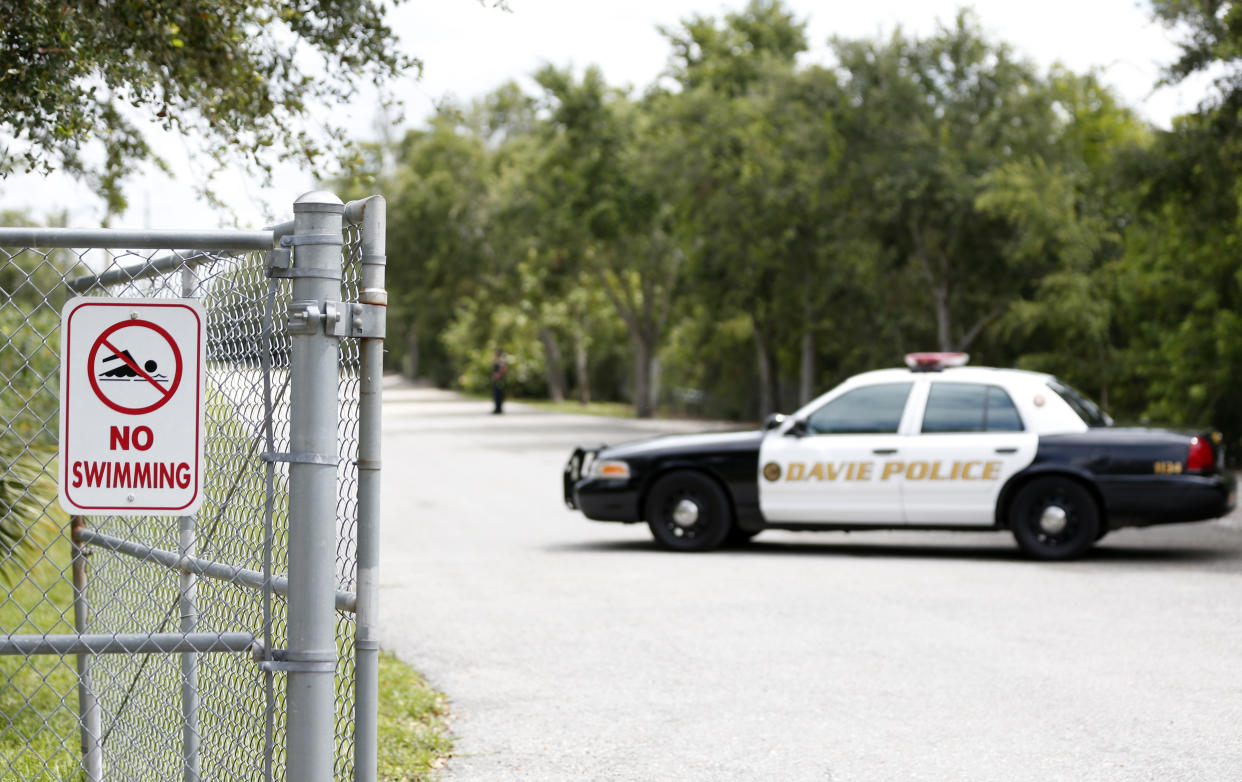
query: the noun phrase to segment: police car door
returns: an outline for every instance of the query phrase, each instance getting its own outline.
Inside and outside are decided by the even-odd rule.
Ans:
[[[1010,396],[1001,386],[986,383],[932,380],[916,435],[909,438],[904,453],[903,503],[908,524],[976,525],[989,526],[995,522],[995,507],[1001,488],[1011,476],[1032,463],[1038,444],[1037,436],[1027,430]]]
[[[883,462],[901,449],[904,441],[911,439],[900,434],[903,416],[914,385],[913,381],[872,384],[854,388],[834,397],[804,418],[795,419],[764,437],[760,451],[760,506],[763,517],[770,522],[806,522],[902,524],[901,475],[883,475]]]

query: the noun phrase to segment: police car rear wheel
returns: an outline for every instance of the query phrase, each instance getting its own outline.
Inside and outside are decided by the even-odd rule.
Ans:
[[[657,542],[670,549],[681,551],[706,551],[716,548],[724,542],[732,526],[731,513],[727,498],[722,489],[709,477],[690,471],[681,471],[664,476],[654,486],[648,496],[646,504],[646,516],[649,527]]]
[[[1082,485],[1068,478],[1046,477],[1031,481],[1018,492],[1010,511],[1011,530],[1020,548],[1030,556],[1044,560],[1063,560],[1078,557],[1088,550],[1099,537],[1100,525],[1099,511],[1094,499]]]

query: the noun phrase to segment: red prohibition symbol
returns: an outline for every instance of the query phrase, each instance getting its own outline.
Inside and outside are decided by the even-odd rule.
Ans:
[[[174,339],[164,328],[150,321],[133,319],[116,323],[102,332],[92,345],[87,361],[89,380],[96,395],[108,407],[120,413],[130,415],[140,415],[152,412],[165,405],[174,395],[181,381],[183,364],[180,352]],[[108,338],[119,330],[132,327],[146,328],[153,331],[166,341],[171,349],[175,364],[171,382],[166,389],[126,351],[117,348]],[[153,403],[139,407],[127,407],[112,400],[101,389],[95,371],[95,361],[101,348],[105,348],[112,352],[112,358],[119,359],[137,377],[152,385],[161,396]]]

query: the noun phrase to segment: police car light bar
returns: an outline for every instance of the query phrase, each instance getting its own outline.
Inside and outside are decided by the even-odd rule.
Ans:
[[[965,353],[947,352],[920,352],[905,354],[905,363],[912,371],[921,372],[927,372],[940,371],[946,368],[965,366],[969,359],[969,355]]]

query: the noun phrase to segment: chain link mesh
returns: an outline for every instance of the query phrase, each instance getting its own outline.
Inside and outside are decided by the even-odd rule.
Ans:
[[[204,413],[204,502],[194,516],[93,516],[84,520],[89,531],[258,573],[264,571],[266,506],[271,498],[271,573],[283,577],[288,571],[288,464],[263,462],[262,452],[290,450],[289,337],[282,317],[291,294],[288,280],[268,280],[263,252],[238,253],[0,248],[0,552],[0,636],[82,633],[247,632],[262,640],[267,630],[273,649],[286,647],[286,600],[272,593],[266,629],[263,590],[206,577],[188,577],[166,566],[94,546],[85,546],[87,612],[85,626],[75,627],[71,524],[56,500],[60,309],[73,295],[200,299],[207,314]],[[198,747],[196,762],[202,780],[250,780],[285,777],[285,674],[263,672],[247,652],[205,652],[188,654],[102,654],[89,657],[90,688],[98,703],[102,778],[110,780],[182,780],[186,769],[186,729]],[[0,656],[0,779],[86,779],[75,656]],[[340,349],[336,589],[353,591],[356,571],[358,418],[360,363],[358,339],[344,338]],[[353,779],[354,616],[337,611],[335,779]],[[355,227],[346,229],[342,301],[357,301],[361,235]],[[71,291],[68,283],[115,269],[133,269],[159,258],[161,271]],[[187,720],[186,699],[196,703],[196,717]]]

